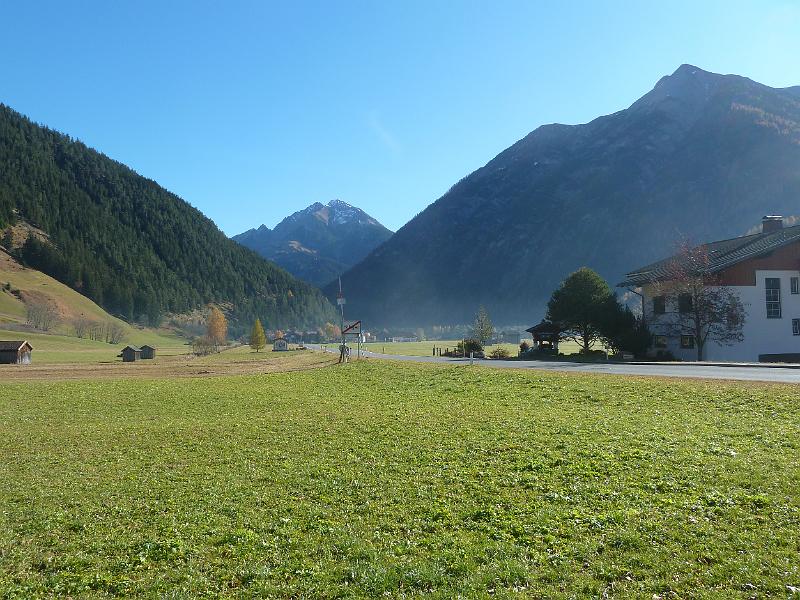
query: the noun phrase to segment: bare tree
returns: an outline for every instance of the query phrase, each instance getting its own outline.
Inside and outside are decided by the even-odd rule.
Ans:
[[[110,344],[119,344],[123,340],[125,333],[123,326],[116,322],[108,322],[105,327],[105,341]]]
[[[198,336],[192,341],[193,353],[198,356],[204,356],[210,354],[215,351],[216,348],[213,340],[206,336]]]
[[[728,347],[743,340],[742,330],[746,317],[746,312],[738,293],[722,283],[718,275],[710,272],[707,246],[692,247],[682,243],[680,250],[667,267],[667,273],[655,286],[656,290],[676,309],[661,319],[668,335],[693,336],[698,360],[703,361],[708,340]]]
[[[89,334],[92,324],[92,323],[89,319],[82,315],[73,320],[73,326],[75,333],[76,337],[81,339],[85,338]]]
[[[96,341],[102,341],[104,337],[104,327],[102,323],[96,322],[91,322],[89,326],[88,333],[89,339]]]
[[[59,320],[59,315],[55,305],[46,300],[36,299],[26,302],[27,323],[33,327],[42,331],[47,331],[58,324]]]

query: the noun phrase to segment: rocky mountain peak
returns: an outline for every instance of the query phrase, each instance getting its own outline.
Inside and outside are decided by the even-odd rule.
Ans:
[[[272,230],[251,230],[232,238],[240,243],[254,250],[266,258],[272,260],[303,279],[317,285],[325,284],[360,260],[372,250],[391,236],[391,232],[362,210],[338,199],[333,199],[324,204],[319,201],[287,217]]]

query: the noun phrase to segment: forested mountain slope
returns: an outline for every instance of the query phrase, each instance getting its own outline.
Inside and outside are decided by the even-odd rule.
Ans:
[[[454,186],[343,277],[350,316],[372,323],[416,326],[469,322],[479,304],[485,304],[497,323],[537,322],[551,292],[568,273],[589,265],[615,284],[630,270],[672,253],[683,238],[698,242],[740,236],[765,214],[791,215],[800,213],[800,97],[796,88],[774,89],[739,76],[711,74],[686,64],[627,109],[582,125],[546,125],[537,129]],[[333,298],[336,290],[330,285],[325,291]]]
[[[229,239],[208,218],[175,195],[123,165],[62,134],[36,124],[4,105],[0,105],[0,230],[16,222],[26,222],[44,231],[47,237],[42,239],[32,236],[14,254],[26,264],[40,270],[84,294],[109,311],[128,320],[141,320],[156,323],[165,312],[181,313],[214,301],[228,307],[234,331],[244,330],[256,315],[268,326],[280,327],[316,325],[333,316],[333,308],[316,289]]]
[[[324,204],[318,202],[285,218],[272,230],[263,225],[256,229],[249,230],[232,238],[241,244],[254,250],[264,257],[275,262],[296,276],[315,285],[321,286],[332,281],[345,271],[353,266],[391,236],[392,232],[362,210],[338,199]]]

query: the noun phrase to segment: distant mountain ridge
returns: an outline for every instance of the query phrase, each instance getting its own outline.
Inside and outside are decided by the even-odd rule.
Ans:
[[[353,266],[391,236],[393,233],[364,211],[341,200],[336,199],[324,204],[317,202],[285,218],[271,231],[265,224],[235,236],[232,239],[276,263],[294,275],[317,286],[321,286],[328,283]]]
[[[248,331],[256,316],[268,327],[283,328],[321,325],[335,316],[333,307],[316,289],[228,239],[211,220],[177,196],[121,164],[63,134],[39,125],[0,103],[0,236],[6,237],[14,224],[29,224],[43,235],[30,237],[14,250],[15,258],[73,288],[113,314],[130,321],[159,323],[164,314],[188,312],[212,302],[225,307],[233,335]]]
[[[549,294],[567,274],[584,265],[596,269],[614,285],[627,271],[670,254],[682,238],[703,241],[739,236],[764,214],[797,214],[800,209],[800,87],[774,89],[740,76],[710,73],[691,65],[683,65],[628,108],[581,125],[544,124],[452,187],[343,277],[350,315],[375,325],[418,326],[469,322],[479,304],[486,305],[496,322],[535,322],[542,316]],[[330,299],[336,295],[334,285],[324,288]]]

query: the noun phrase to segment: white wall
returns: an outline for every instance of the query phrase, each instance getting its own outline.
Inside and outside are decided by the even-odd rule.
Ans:
[[[757,362],[760,354],[800,353],[800,336],[794,336],[792,330],[792,318],[800,318],[800,294],[791,294],[790,277],[800,277],[800,271],[774,270],[776,271],[757,270],[756,275],[756,286],[732,286],[731,289],[738,292],[747,314],[743,328],[744,341],[731,346],[724,346],[708,341],[705,350],[705,360],[715,361]],[[765,281],[766,277],[778,277],[781,281],[781,294],[782,316],[778,319],[767,319]],[[677,311],[677,306],[673,306],[668,299],[666,315],[652,315],[652,300],[654,293],[651,286],[645,286],[642,291],[645,297],[646,320],[652,334],[658,334],[658,322],[669,317],[669,313]],[[667,349],[678,359],[691,361],[696,360],[696,349],[680,349],[680,338],[669,338]],[[653,348],[650,352],[654,353],[658,349]]]

